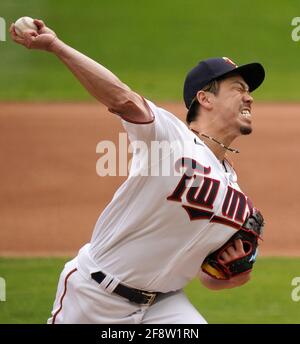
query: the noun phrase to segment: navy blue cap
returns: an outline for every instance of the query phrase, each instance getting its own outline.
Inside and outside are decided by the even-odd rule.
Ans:
[[[212,81],[221,77],[225,77],[233,71],[242,76],[249,87],[249,91],[251,92],[257,88],[263,81],[265,76],[265,72],[263,66],[259,63],[252,63],[240,66],[236,65],[233,61],[226,57],[222,57],[218,58],[212,58],[202,61],[187,74],[184,85],[184,99],[186,107],[189,109],[198,91]]]

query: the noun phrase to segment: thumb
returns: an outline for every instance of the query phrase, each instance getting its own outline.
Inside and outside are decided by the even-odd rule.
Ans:
[[[34,19],[34,23],[37,27],[39,33],[44,33],[46,27],[43,21],[38,19]]]

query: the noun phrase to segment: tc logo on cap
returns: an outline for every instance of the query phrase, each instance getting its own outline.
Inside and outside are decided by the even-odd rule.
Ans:
[[[222,57],[226,62],[232,65],[237,68],[238,66],[230,59],[226,57]]]

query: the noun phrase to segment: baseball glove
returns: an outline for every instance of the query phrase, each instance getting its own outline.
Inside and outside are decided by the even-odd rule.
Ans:
[[[226,280],[239,274],[251,271],[257,255],[258,239],[261,239],[264,225],[264,220],[262,214],[255,208],[253,208],[252,214],[248,217],[242,226],[223,246],[206,257],[201,266],[202,271],[217,279]],[[220,258],[222,254],[229,246],[233,246],[236,239],[242,240],[245,255],[227,263],[224,263]]]

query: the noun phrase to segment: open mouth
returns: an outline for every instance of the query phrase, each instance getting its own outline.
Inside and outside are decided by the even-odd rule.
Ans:
[[[251,117],[251,113],[249,109],[243,109],[240,113],[240,117],[247,119],[249,119],[250,121]]]

